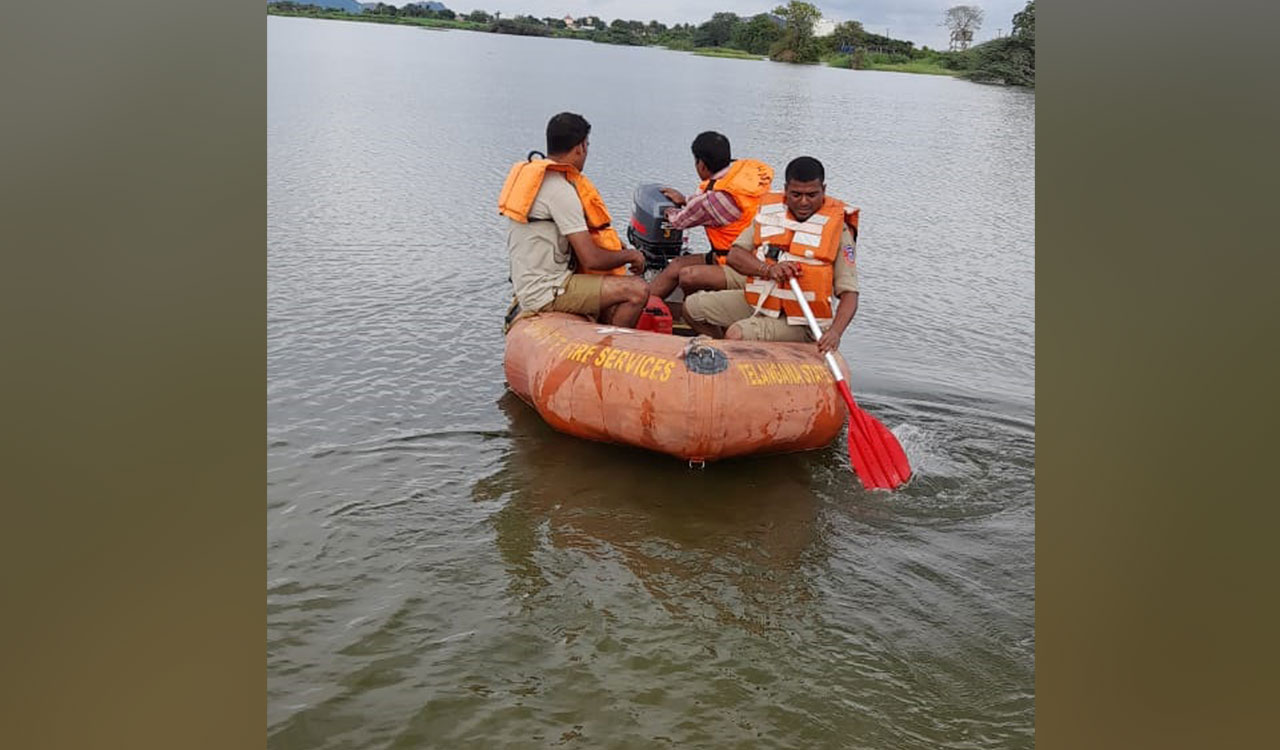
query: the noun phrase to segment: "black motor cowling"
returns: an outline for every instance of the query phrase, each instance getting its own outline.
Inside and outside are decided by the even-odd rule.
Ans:
[[[665,268],[670,260],[680,255],[684,247],[684,235],[683,230],[672,228],[665,218],[666,211],[675,205],[661,191],[662,185],[655,183],[645,183],[636,188],[633,197],[633,210],[627,230],[627,238],[630,244],[646,255],[646,264],[649,268],[658,269]]]

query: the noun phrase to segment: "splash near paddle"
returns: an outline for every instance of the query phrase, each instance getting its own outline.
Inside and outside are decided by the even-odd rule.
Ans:
[[[876,418],[857,406],[850,389],[832,354],[827,352],[825,359],[836,380],[836,385],[850,412],[848,435],[850,462],[866,489],[896,489],[908,481],[912,472],[907,457],[897,438]],[[793,277],[788,281],[804,314],[815,341],[821,338],[822,333],[797,280]]]

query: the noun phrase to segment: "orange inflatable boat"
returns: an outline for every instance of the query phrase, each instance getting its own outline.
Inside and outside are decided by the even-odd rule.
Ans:
[[[813,344],[696,339],[604,325],[564,313],[542,313],[516,320],[506,337],[504,367],[508,386],[557,430],[583,438],[635,446],[694,461],[707,461],[748,454],[802,451],[826,446],[839,434],[848,413],[829,370]],[[841,368],[848,374],[847,364],[837,355]]]

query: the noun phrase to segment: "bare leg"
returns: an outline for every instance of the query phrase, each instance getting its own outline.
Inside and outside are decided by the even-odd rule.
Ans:
[[[610,325],[634,328],[641,315],[650,295],[649,284],[640,276],[607,276],[602,280],[600,298],[600,322]]]
[[[703,254],[682,256],[674,259],[651,281],[650,294],[665,300],[675,289],[681,276],[682,269],[705,265]]]
[[[718,264],[712,265],[699,265],[682,268],[679,272],[679,285],[686,297],[700,291],[719,291],[727,289],[727,283],[723,267]]]

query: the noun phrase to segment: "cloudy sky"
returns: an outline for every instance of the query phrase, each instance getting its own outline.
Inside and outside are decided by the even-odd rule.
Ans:
[[[941,24],[946,7],[958,4],[977,5],[985,10],[985,20],[974,41],[983,41],[994,37],[1000,29],[1009,34],[1012,16],[1025,5],[1025,0],[820,0],[814,3],[828,18],[835,21],[858,20],[870,31],[912,41],[918,45],[946,49],[948,36]],[[685,0],[444,0],[446,5],[456,11],[468,12],[472,10],[501,11],[504,16],[523,14],[545,17],[597,15],[607,22],[619,18],[647,21],[657,20],[667,24],[682,23],[699,23],[708,19],[714,12],[727,11],[746,16],[769,11],[780,4],[779,0],[702,0],[696,3]]]

